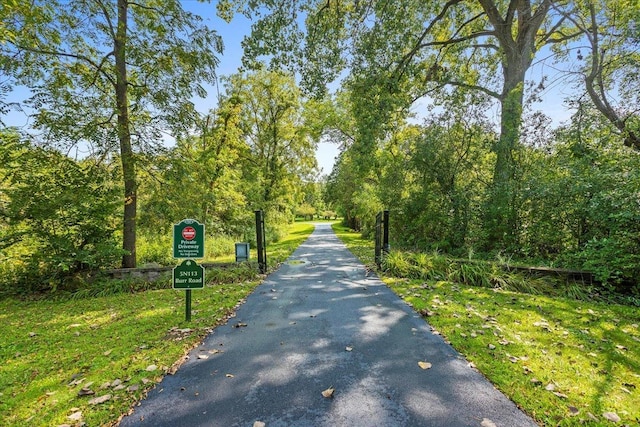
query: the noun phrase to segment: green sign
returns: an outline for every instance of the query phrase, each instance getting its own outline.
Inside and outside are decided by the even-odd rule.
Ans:
[[[204,225],[193,219],[184,219],[179,223],[174,225],[173,242],[173,258],[191,259],[204,258]]]
[[[204,288],[205,270],[203,266],[199,266],[194,260],[186,260],[173,269],[173,289],[200,289]]]

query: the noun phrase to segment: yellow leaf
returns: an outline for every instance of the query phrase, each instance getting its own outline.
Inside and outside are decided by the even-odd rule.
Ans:
[[[426,370],[431,368],[432,366],[432,364],[428,362],[420,361],[419,360],[418,364],[421,369]]]
[[[322,392],[322,396],[326,398],[333,398],[333,397],[335,390],[333,387],[330,387]]]

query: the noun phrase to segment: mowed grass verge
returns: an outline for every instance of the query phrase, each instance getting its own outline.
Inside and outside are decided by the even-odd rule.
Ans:
[[[237,283],[228,275],[228,283],[213,283],[215,274],[207,272],[207,285],[203,290],[192,290],[192,321],[185,322],[185,292],[171,289],[119,294],[101,297],[59,301],[25,301],[10,299],[0,301],[0,426],[31,426],[86,425],[90,426],[113,425],[165,375],[174,371],[184,359],[187,351],[199,343],[208,332],[225,321],[262,280],[256,273],[254,279]],[[268,248],[270,267],[285,259],[314,230],[311,223],[295,223],[286,238]],[[103,403],[95,403],[95,398],[104,399]]]
[[[638,425],[640,421],[640,312],[636,307],[590,302],[467,286],[446,281],[428,281],[382,276],[384,282],[417,311],[427,318],[435,333],[442,335],[498,388],[539,423],[546,426],[575,426]],[[338,235],[356,255],[370,265],[373,261],[373,243],[359,238],[357,234],[338,226],[334,227]]]

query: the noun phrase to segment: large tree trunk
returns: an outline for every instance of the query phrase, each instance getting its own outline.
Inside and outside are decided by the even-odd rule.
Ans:
[[[127,83],[126,50],[128,0],[118,0],[118,25],[114,42],[114,51],[116,67],[116,101],[118,132],[124,183],[124,205],[123,228],[123,249],[127,252],[123,255],[122,268],[136,268],[136,234],[137,188],[134,153],[132,149],[127,94]]]
[[[517,243],[517,208],[514,202],[516,194],[516,171],[513,153],[519,143],[522,119],[525,75],[531,65],[536,49],[535,40],[553,0],[542,0],[534,12],[530,0],[511,0],[504,18],[499,13],[496,0],[478,0],[490,20],[502,51],[503,89],[500,97],[501,109],[501,131],[499,141],[495,144],[496,161],[486,220],[487,249],[513,249]]]
[[[501,249],[512,247],[516,244],[517,214],[517,208],[514,204],[515,195],[515,165],[513,153],[519,143],[520,127],[522,120],[523,89],[524,80],[510,87],[505,87],[504,97],[501,101],[501,130],[500,137],[494,147],[496,158],[492,185],[487,212],[487,221],[486,225],[487,237],[487,244],[489,249]]]

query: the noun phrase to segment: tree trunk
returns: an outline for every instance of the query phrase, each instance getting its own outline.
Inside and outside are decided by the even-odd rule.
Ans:
[[[121,160],[123,173],[124,187],[123,245],[123,249],[127,252],[123,255],[122,268],[136,268],[136,233],[137,189],[134,152],[132,151],[127,93],[126,42],[127,36],[128,4],[127,0],[118,0],[118,24],[114,41],[114,51],[116,67],[116,108]]]
[[[509,11],[504,18],[499,14],[496,0],[478,0],[489,18],[502,51],[503,89],[500,97],[501,109],[501,130],[500,137],[493,149],[497,156],[485,225],[487,241],[486,245],[488,250],[503,249],[514,249],[517,243],[517,208],[514,202],[516,194],[516,178],[513,151],[518,147],[523,113],[524,86],[525,74],[530,66],[536,51],[536,37],[554,0],[542,0],[534,12],[530,0],[509,0]]]
[[[512,247],[516,244],[517,209],[514,205],[515,191],[515,167],[513,152],[519,143],[520,127],[522,119],[523,91],[524,78],[520,82],[513,84],[505,83],[504,95],[501,101],[501,130],[500,137],[493,149],[496,155],[496,161],[492,185],[487,212],[487,244],[489,249],[501,249]]]

